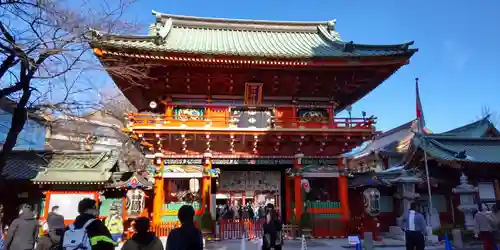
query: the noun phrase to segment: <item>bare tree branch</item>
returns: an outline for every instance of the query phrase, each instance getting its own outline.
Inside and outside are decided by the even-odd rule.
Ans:
[[[38,109],[55,116],[73,115],[82,111],[87,112],[110,106],[94,96],[100,92],[98,87],[88,79],[93,77],[97,71],[118,75],[133,85],[140,85],[144,80],[149,78],[142,69],[146,66],[142,64],[130,64],[124,65],[118,61],[102,64],[94,57],[90,45],[93,38],[91,30],[111,33],[115,31],[130,32],[138,26],[122,20],[125,12],[136,0],[103,1],[99,0],[45,0],[28,0],[0,1],[0,98],[8,97],[16,102],[9,131],[0,154],[0,184],[3,177],[2,173],[8,158],[15,146],[19,135],[28,119],[28,110]],[[116,114],[116,109],[111,109],[110,113]],[[123,108],[129,109],[131,105]]]

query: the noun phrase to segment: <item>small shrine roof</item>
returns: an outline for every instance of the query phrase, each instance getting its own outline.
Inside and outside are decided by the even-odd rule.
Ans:
[[[414,42],[391,45],[368,45],[342,41],[335,29],[335,21],[313,22],[267,21],[196,17],[164,14],[153,11],[156,18],[156,23],[151,25],[148,36],[126,36],[106,34],[102,35],[97,33],[91,46],[98,48],[130,49],[151,52],[167,52],[210,55],[281,58],[328,58],[351,57],[403,56],[410,57],[418,50],[409,48]]]
[[[100,153],[81,151],[73,151],[71,152],[54,152],[48,161],[48,165],[44,168],[42,168],[36,177],[32,179],[33,182],[42,183],[87,183],[89,184],[105,182],[109,180],[111,176],[111,170],[116,164],[119,157],[119,153],[115,151],[102,152]]]
[[[413,146],[422,150],[425,150],[428,155],[445,161],[451,161],[490,164],[500,164],[500,138],[481,138],[463,137],[443,135],[428,135],[416,134],[413,140]]]
[[[112,174],[112,179],[113,183],[109,183],[106,187],[123,188],[144,188],[148,189],[152,188],[154,184],[146,179],[147,178],[143,176],[143,173],[128,171],[130,172],[116,172]]]
[[[377,177],[377,175],[371,173],[369,174],[363,174],[355,177],[351,179],[349,179],[349,188],[354,188],[366,186],[387,186],[391,185],[390,182],[389,182],[382,178]]]
[[[440,135],[451,136],[465,137],[478,138],[484,137],[488,135],[488,132],[490,132],[497,137],[500,137],[500,133],[492,123],[489,119],[489,115],[484,118],[479,120],[465,125],[451,130],[440,134]]]
[[[405,153],[407,151],[415,130],[417,127],[418,120],[413,120],[383,133],[375,136],[363,149],[356,153],[349,156],[349,158],[356,159],[364,157],[370,155],[374,153],[397,154]]]

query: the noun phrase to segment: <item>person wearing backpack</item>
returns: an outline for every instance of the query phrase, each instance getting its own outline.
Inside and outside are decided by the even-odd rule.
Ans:
[[[149,218],[142,217],[135,220],[134,227],[136,233],[129,239],[125,243],[122,248],[122,250],[163,250],[163,245],[160,239],[156,237],[154,233],[149,231],[150,227],[150,222]]]
[[[75,219],[74,223],[67,227],[66,230],[61,239],[61,246],[60,250],[115,250],[115,245],[110,233],[102,221],[97,218],[99,212],[96,201],[92,199],[86,198],[80,201],[78,205],[78,210],[79,216]]]
[[[30,250],[34,248],[35,243],[38,233],[39,226],[37,221],[33,212],[32,206],[28,204],[22,204],[20,210],[19,217],[14,220],[11,224],[7,232],[4,245],[4,250]]]
[[[181,228],[176,228],[171,231],[168,236],[166,250],[203,250],[203,237],[201,231],[195,227],[194,222],[194,218],[195,212],[192,206],[186,205],[182,205],[178,212],[178,218],[181,224]]]

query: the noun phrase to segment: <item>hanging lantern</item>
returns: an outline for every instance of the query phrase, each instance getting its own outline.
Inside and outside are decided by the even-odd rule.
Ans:
[[[310,185],[308,180],[306,179],[302,179],[301,182],[302,187],[303,187],[305,192],[308,193],[310,192]]]
[[[199,180],[194,178],[189,180],[189,186],[190,190],[192,193],[196,193],[198,192],[200,187],[199,186]]]

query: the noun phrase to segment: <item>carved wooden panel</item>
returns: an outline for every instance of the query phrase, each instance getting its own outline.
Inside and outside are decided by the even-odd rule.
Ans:
[[[328,110],[324,108],[301,108],[297,110],[297,116],[301,122],[326,122],[330,119],[329,118]]]
[[[173,109],[174,117],[175,120],[181,120],[185,121],[192,120],[204,120],[205,118],[205,110],[202,108],[193,108],[181,107],[177,107]]]
[[[219,178],[219,191],[223,192],[236,191],[240,191],[244,190],[249,191],[279,191],[281,186],[281,173],[278,171],[222,171]]]
[[[231,120],[232,126],[240,128],[267,128],[271,126],[271,119],[273,115],[273,111],[270,109],[231,109]]]

